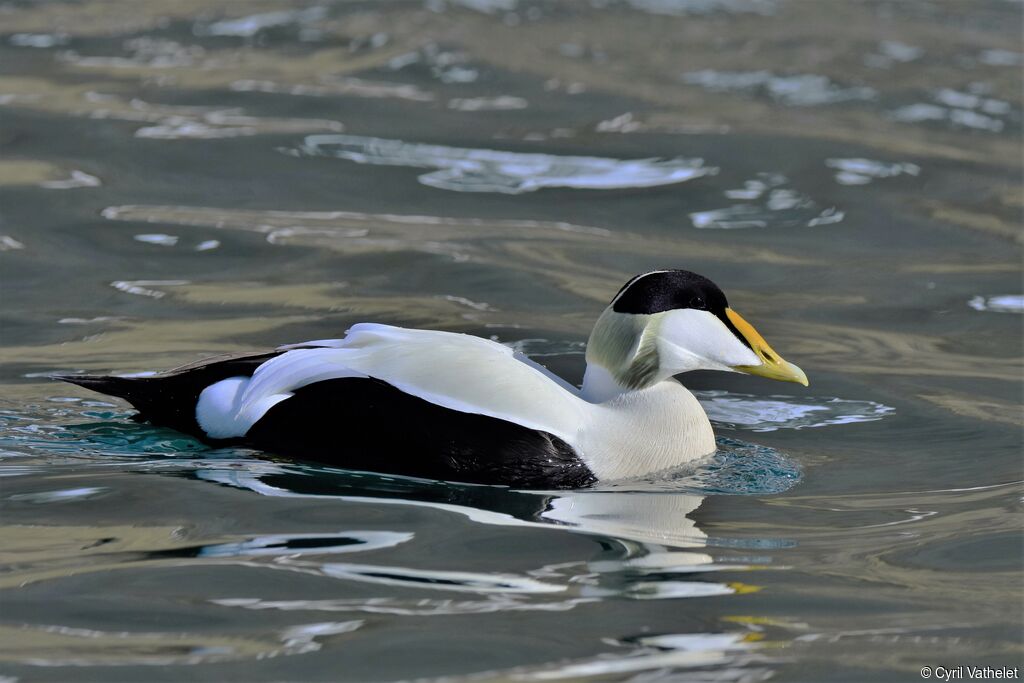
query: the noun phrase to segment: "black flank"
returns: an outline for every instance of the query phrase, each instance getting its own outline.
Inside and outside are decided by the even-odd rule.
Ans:
[[[98,392],[123,398],[140,411],[137,418],[189,434],[213,446],[245,445],[285,457],[328,464],[336,467],[462,482],[529,488],[564,489],[586,487],[597,479],[568,444],[554,435],[495,418],[450,410],[405,393],[380,380],[369,378],[343,378],[318,382],[295,391],[293,396],[272,407],[241,439],[219,440],[208,438],[196,422],[195,411],[200,392],[213,383],[235,376],[251,376],[259,365],[284,352],[277,351],[256,355],[227,357],[201,362],[149,377],[70,375],[54,377]]]
[[[346,468],[485,484],[506,485],[522,488],[580,488],[594,483],[596,478],[567,443],[553,435],[496,418],[446,409],[401,391],[383,381],[371,378],[341,378],[316,383],[297,390],[294,396],[273,406],[249,431],[246,441],[264,450],[297,459],[312,460]]]

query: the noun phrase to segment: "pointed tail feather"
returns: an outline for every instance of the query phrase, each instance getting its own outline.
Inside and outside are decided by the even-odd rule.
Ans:
[[[144,415],[153,407],[154,389],[151,377],[125,377],[101,375],[52,375],[51,378],[74,384],[95,392],[124,399]]]
[[[50,379],[58,380],[74,384],[104,394],[120,397],[130,401],[129,395],[133,393],[132,384],[137,382],[137,378],[133,378],[99,375],[50,375]]]
[[[155,399],[159,399],[164,392],[156,391],[151,377],[125,377],[101,375],[51,375],[52,379],[68,382],[99,393],[124,399],[140,412],[142,417],[149,419],[154,418]]]
[[[99,393],[124,399],[140,412],[136,419],[146,420],[156,424],[173,428],[183,432],[203,437],[196,423],[194,413],[196,398],[174,384],[181,384],[168,377],[124,377],[100,375],[51,375],[52,379],[68,382]]]
[[[139,411],[139,418],[205,439],[210,439],[197,421],[196,413],[199,396],[208,386],[232,377],[251,377],[259,365],[285,352],[276,350],[271,352],[223,356],[207,359],[158,374],[129,377],[78,374],[52,375],[52,379],[68,382],[96,392],[124,399]]]

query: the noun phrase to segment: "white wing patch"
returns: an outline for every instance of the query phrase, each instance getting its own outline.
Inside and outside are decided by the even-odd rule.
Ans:
[[[551,433],[573,445],[584,418],[586,404],[579,397],[576,389],[547,370],[499,343],[468,335],[428,330],[414,330],[363,322],[352,327],[343,340],[322,340],[294,346],[317,346],[290,350],[259,366],[250,380],[235,377],[210,386],[201,394],[196,419],[211,438],[242,437],[273,405],[290,397],[295,390],[323,380],[348,377],[375,377],[404,392],[453,410],[490,416]]]
[[[249,377],[239,376],[219,381],[205,388],[200,394],[196,409],[197,422],[210,438],[231,438],[243,436],[252,424],[246,420],[247,415],[241,411],[241,403],[244,392],[250,382]],[[258,407],[261,415],[271,408],[274,404],[291,396],[290,392],[265,397]]]

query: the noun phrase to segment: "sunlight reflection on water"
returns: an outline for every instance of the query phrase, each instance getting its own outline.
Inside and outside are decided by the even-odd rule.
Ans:
[[[308,155],[331,156],[366,164],[437,168],[439,170],[418,176],[419,182],[435,188],[467,192],[492,192],[515,194],[534,191],[547,187],[560,187],[581,189],[605,189],[658,186],[679,183],[717,172],[716,168],[704,167],[703,160],[676,158],[666,160],[648,159],[625,160],[521,153],[484,149],[467,149],[347,135],[315,135],[307,137],[297,152]]]
[[[0,407],[0,475],[3,479],[1,678],[291,680],[393,681],[414,679],[708,681],[897,679],[939,660],[1018,662],[1020,533],[1012,513],[1020,504],[1019,316],[1020,2],[831,4],[778,0],[432,0],[408,3],[284,2],[102,3],[5,3],[0,102],[6,153],[0,161],[4,400]],[[720,435],[717,454],[684,470],[584,491],[511,491],[317,467],[239,449],[211,450],[179,434],[131,422],[123,407],[41,381],[52,372],[130,372],[304,339],[336,337],[355,322],[367,320],[491,335],[573,377],[590,323],[624,279],[644,269],[684,267],[711,276],[786,355],[814,372],[812,395],[736,376],[699,377],[700,396]]]

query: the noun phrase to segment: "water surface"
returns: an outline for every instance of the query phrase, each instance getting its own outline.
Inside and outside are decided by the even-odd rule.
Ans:
[[[784,680],[917,680],[921,665],[1022,665],[1021,530],[1021,6],[1013,1],[820,3],[798,0],[471,1],[101,3],[0,3],[0,362],[0,499],[0,678],[6,681]],[[621,284],[637,271],[683,267],[711,276],[778,351],[808,371],[811,388],[706,372],[685,377],[717,426],[720,453],[693,468],[645,481],[576,492],[516,491],[335,470],[238,449],[209,450],[180,434],[132,422],[125,405],[45,378],[53,372],[143,372],[210,356],[338,335],[365,320],[474,333],[506,342],[578,383],[589,326]]]

